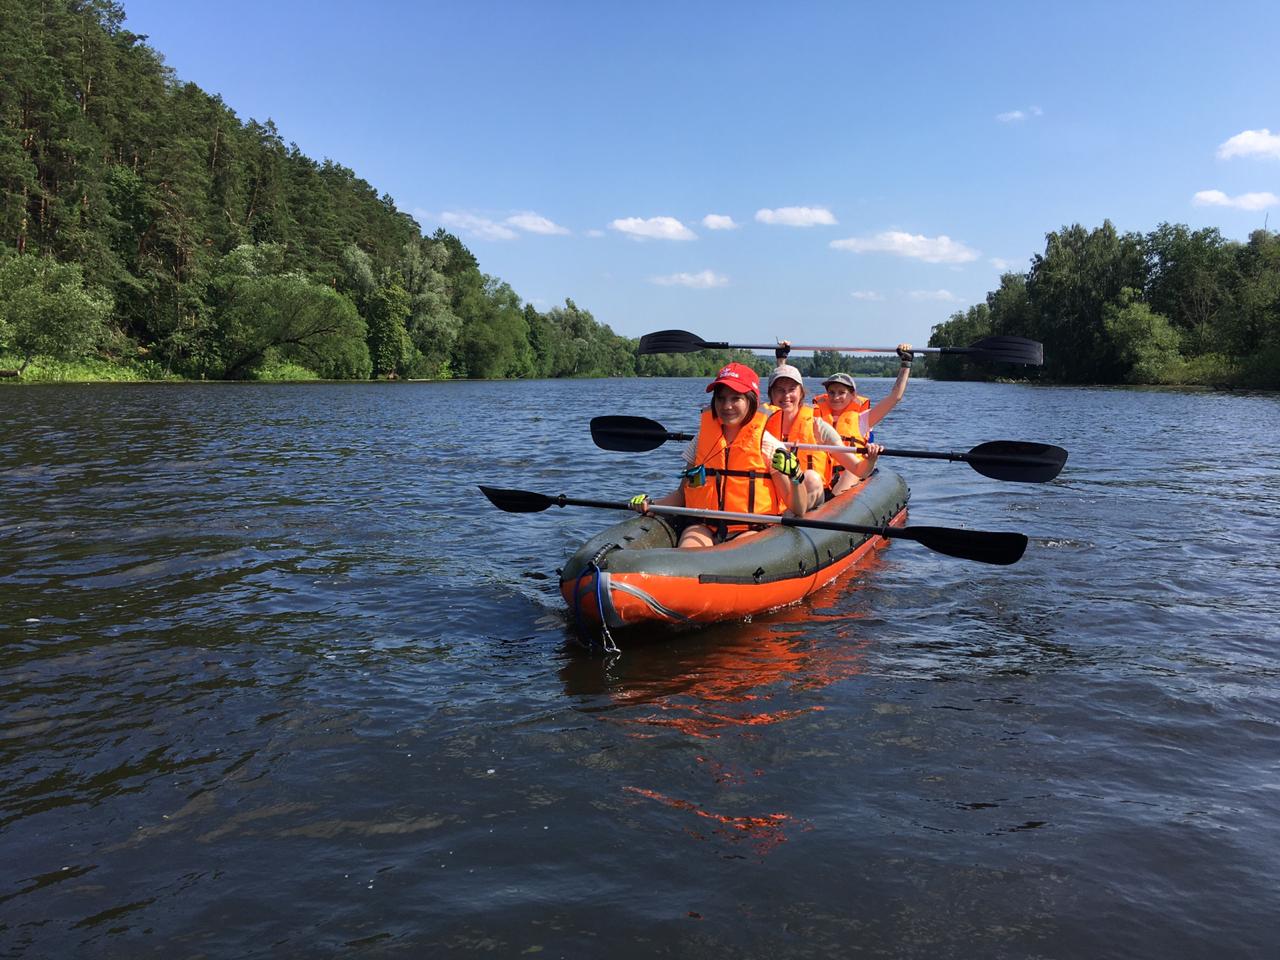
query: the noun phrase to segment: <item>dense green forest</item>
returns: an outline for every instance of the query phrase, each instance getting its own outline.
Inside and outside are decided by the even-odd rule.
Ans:
[[[0,376],[31,378],[257,378],[707,376],[731,358],[768,370],[773,360],[731,351],[637,357],[635,341],[617,335],[572,301],[543,312],[524,302],[508,284],[485,273],[463,242],[441,229],[429,235],[388,196],[333,160],[314,161],[286,142],[271,121],[241,120],[219,97],[180,81],[142,37],[125,29],[123,8],[110,0],[0,0]],[[951,358],[932,358],[920,373],[947,379],[1012,376],[1067,382],[1280,386],[1280,234],[1258,230],[1244,244],[1226,240],[1215,230],[1163,224],[1149,234],[1119,234],[1109,222],[1091,231],[1077,225],[1052,233],[1026,273],[1008,273],[985,301],[933,328],[930,346],[965,345],[987,334],[1013,334],[1044,342],[1045,367],[993,370]],[[808,375],[894,373],[896,362],[820,353],[793,359]]]
[[[1044,254],[1034,256],[1027,273],[1007,273],[984,301],[934,327],[929,346],[964,346],[988,334],[1026,336],[1044,343],[1045,363],[1042,369],[991,370],[955,357],[931,358],[927,374],[948,380],[1008,375],[1071,383],[1192,384],[1280,388],[1280,234],[1259,229],[1244,243],[1226,241],[1216,229],[1192,230],[1184,225],[1161,224],[1149,234],[1119,233],[1109,221],[1091,231],[1077,224],[1048,235]]]
[[[425,237],[416,222],[352,171],[328,159],[318,163],[285,142],[271,120],[242,122],[220,98],[179,80],[141,36],[124,29],[124,9],[108,0],[0,0],[0,366],[9,377],[73,365],[73,375],[207,378],[528,377],[708,374],[728,355],[636,358],[635,342],[616,335],[571,300],[544,313],[523,302],[507,283],[485,274],[464,244],[443,229]]]

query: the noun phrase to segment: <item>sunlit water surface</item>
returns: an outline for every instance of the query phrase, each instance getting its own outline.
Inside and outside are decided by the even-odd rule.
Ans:
[[[800,606],[749,622],[676,635],[621,636],[621,658],[582,653],[556,590],[556,567],[616,515],[585,509],[503,515],[476,493],[477,482],[616,500],[673,487],[679,450],[610,454],[592,447],[586,424],[595,413],[636,413],[692,430],[703,383],[683,380],[368,385],[104,385],[0,389],[0,955],[13,957],[544,956],[1265,957],[1280,943],[1280,536],[1280,400],[1272,396],[916,382],[879,433],[892,446],[953,451],[995,438],[1052,441],[1072,451],[1066,470],[1052,485],[996,483],[957,463],[895,460],[912,486],[912,522],[1026,532],[1032,543],[1022,563],[1006,568],[962,562],[898,540],[868,566]],[[867,380],[862,388],[878,399],[890,382]]]

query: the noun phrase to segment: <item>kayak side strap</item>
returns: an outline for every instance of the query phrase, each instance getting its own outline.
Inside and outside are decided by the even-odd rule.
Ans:
[[[609,551],[620,548],[618,544],[606,544],[592,559],[575,582],[573,593],[574,601],[573,607],[579,635],[589,649],[599,649],[608,654],[615,655],[621,652],[612,637],[608,627],[605,609],[602,582],[603,575],[600,562]],[[582,581],[588,577],[593,577],[594,582],[590,588],[594,590],[601,627],[601,635],[598,640],[587,630],[582,617],[581,605]]]

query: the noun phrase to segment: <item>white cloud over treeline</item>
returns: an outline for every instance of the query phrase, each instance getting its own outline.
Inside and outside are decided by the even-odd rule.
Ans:
[[[1037,117],[1043,115],[1043,110],[1037,106],[1032,106],[1025,110],[1017,109],[997,114],[995,119],[1002,123],[1016,123],[1027,119],[1030,117]]]
[[[763,208],[756,212],[755,219],[759,222],[772,225],[781,225],[799,227],[809,227],[817,225],[834,225],[838,222],[830,210],[824,207],[784,207],[775,209]]]
[[[887,253],[934,263],[964,263],[978,259],[978,252],[945,235],[934,237],[915,235],[902,231],[884,231],[872,237],[838,239],[829,243],[832,248],[859,253]]]
[[[701,221],[704,227],[711,230],[729,230],[738,229],[739,226],[730,215],[708,214]]]
[[[686,241],[696,239],[697,235],[678,219],[666,215],[648,218],[633,217],[617,219],[610,222],[609,227],[634,239],[641,240],[654,239]]]
[[[449,229],[486,240],[507,241],[517,239],[520,231],[544,235],[568,235],[571,231],[547,218],[531,211],[520,212],[499,221],[466,211],[445,211],[437,217],[441,223]],[[414,211],[422,214],[421,219],[437,219],[426,212]]]
[[[729,281],[728,277],[708,269],[695,273],[684,272],[650,278],[652,283],[662,286],[681,286],[698,289],[707,289],[726,286]]]
[[[1280,134],[1272,134],[1269,129],[1264,128],[1259,130],[1246,130],[1230,138],[1219,146],[1217,156],[1221,159],[1229,159],[1235,157],[1260,156],[1280,160]]]
[[[1193,198],[1193,203],[1198,206],[1217,206],[1252,211],[1261,210],[1280,203],[1280,197],[1270,192],[1252,192],[1242,194],[1232,197],[1219,190],[1204,190],[1196,193]]]

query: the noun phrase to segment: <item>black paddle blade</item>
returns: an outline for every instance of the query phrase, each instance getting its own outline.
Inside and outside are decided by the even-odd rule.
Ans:
[[[535,492],[488,487],[480,484],[479,489],[494,505],[503,511],[517,513],[528,513],[544,511],[557,503],[553,498]]]
[[[680,330],[664,330],[644,335],[640,338],[637,354],[680,353],[694,352],[708,348],[727,348],[727,343],[710,343],[694,334]]]
[[[927,548],[948,556],[996,565],[1010,565],[1017,562],[1023,555],[1028,544],[1028,539],[1023,533],[974,531],[955,528],[912,526],[893,531],[893,535],[897,535],[914,540]]]
[[[669,433],[661,424],[646,418],[630,416],[596,416],[590,422],[591,436],[596,445],[603,449],[626,452],[646,452],[657,448],[670,439],[689,439],[688,435]]]
[[[990,441],[973,448],[964,458],[974,470],[990,478],[1005,481],[1040,483],[1052,480],[1059,475],[1068,457],[1068,451],[1060,447],[1041,443],[1021,441]]]
[[[1043,345],[1039,342],[1025,338],[1008,336],[991,336],[979,340],[969,346],[965,351],[979,356],[984,360],[1035,366],[1043,366]]]

